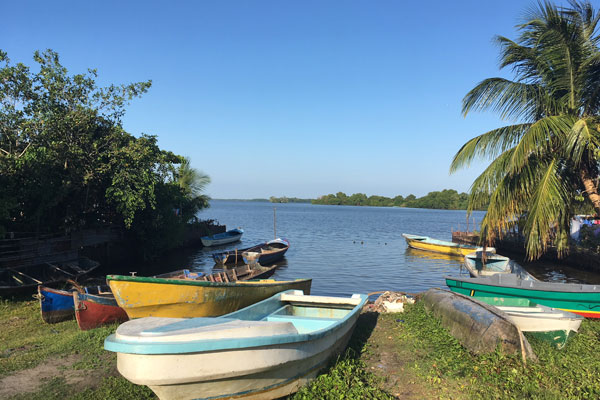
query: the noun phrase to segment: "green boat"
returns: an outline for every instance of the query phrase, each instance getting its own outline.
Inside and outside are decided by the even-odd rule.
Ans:
[[[446,283],[450,290],[472,297],[494,297],[527,299],[534,303],[575,313],[588,318],[600,318],[600,285],[593,285],[566,283],[557,283],[523,280],[513,274],[497,274],[487,277],[472,278],[452,277],[445,277]]]
[[[511,321],[523,332],[527,332],[531,335],[539,339],[550,343],[559,349],[564,348],[568,339],[577,332],[584,318],[583,316],[566,311],[536,304],[527,299],[495,297],[475,296],[472,298],[496,307],[506,314]]]

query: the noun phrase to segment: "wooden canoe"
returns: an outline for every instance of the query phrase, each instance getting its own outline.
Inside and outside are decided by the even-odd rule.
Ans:
[[[73,292],[73,296],[75,316],[80,330],[87,330],[96,328],[102,325],[117,322],[124,322],[129,319],[125,311],[119,307],[111,291],[98,294],[92,294]]]
[[[529,344],[519,328],[501,311],[494,307],[478,300],[458,293],[440,289],[428,289],[422,298],[426,308],[436,317],[440,319],[442,323],[461,344],[474,353],[478,354],[492,352],[499,346],[502,351],[508,354],[517,354],[522,356],[524,362],[527,358],[536,358]]]
[[[421,250],[458,256],[464,256],[475,251],[483,251],[482,247],[475,246],[450,242],[431,238],[427,236],[422,236],[403,233],[402,235],[405,239],[409,247]],[[495,252],[495,248],[489,247],[485,249],[489,252]]]
[[[445,277],[446,283],[450,290],[472,297],[491,297],[527,299],[534,303],[575,313],[588,318],[600,318],[600,286],[582,284],[543,282],[531,280],[523,280],[513,274],[498,274],[487,277],[477,278]]]
[[[257,253],[253,258],[258,258],[258,262],[262,265],[268,265],[278,261],[283,258],[290,246],[289,240],[284,238],[279,238],[244,249],[236,249],[212,254],[215,263],[225,265],[235,265],[246,262],[243,257],[247,258],[249,253]]]
[[[60,263],[48,263],[18,267],[9,267],[0,268],[0,296],[17,296],[35,293],[39,285],[50,287],[54,287],[64,283],[68,280],[76,280],[88,275],[100,265],[97,261],[82,257],[78,259]]]
[[[49,323],[56,323],[75,318],[76,314],[74,296],[79,294],[83,296],[91,296],[98,295],[107,298],[112,297],[109,287],[95,286],[80,286],[75,282],[71,281],[73,288],[70,290],[62,290],[46,287],[42,285],[38,286],[38,297],[40,304],[41,315],[44,322]]]
[[[74,318],[75,314],[74,315],[73,291],[60,290],[39,285],[38,288],[38,296],[40,303],[41,316],[43,321],[47,323],[56,323]]]
[[[302,279],[290,281],[260,280],[239,280],[227,281],[228,272],[224,271],[219,274],[220,281],[205,280],[206,277],[192,279],[186,278],[176,279],[168,278],[109,275],[107,279],[118,305],[126,311],[130,319],[150,316],[182,318],[213,316],[218,316],[235,311],[285,290],[293,289],[302,290],[309,295],[312,279]]]
[[[104,343],[105,349],[116,352],[118,370],[127,379],[134,383],[149,386],[162,400],[217,399],[271,399],[284,397],[295,392],[304,384],[315,377],[331,360],[345,348],[352,334],[361,310],[369,298],[365,295],[354,295],[347,298],[305,295],[298,291],[287,291],[235,312],[216,318],[196,318],[188,319],[144,318],[123,323]]]

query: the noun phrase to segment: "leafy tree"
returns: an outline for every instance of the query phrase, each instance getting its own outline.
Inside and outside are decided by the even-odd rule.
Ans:
[[[468,165],[476,157],[487,157],[493,161],[473,183],[468,204],[471,210],[489,201],[488,211],[482,225],[482,235],[489,243],[523,219],[521,230],[526,236],[526,247],[529,258],[538,258],[553,241],[562,256],[568,249],[569,226],[575,200],[583,195],[600,215],[600,196],[598,192],[598,164],[600,137],[599,126],[600,94],[600,61],[598,27],[599,15],[589,2],[570,1],[570,8],[560,8],[549,2],[538,3],[518,28],[520,35],[515,42],[502,36],[496,39],[501,49],[501,68],[511,67],[516,79],[491,78],[484,80],[468,93],[463,100],[463,114],[478,110],[495,110],[501,117],[515,119],[517,123],[494,129],[470,140],[456,154],[451,165],[451,172]]]
[[[111,224],[127,228],[132,233],[159,236],[163,233],[157,227],[175,215],[174,209],[185,209],[186,219],[172,220],[183,224],[201,208],[207,206],[207,198],[200,193],[208,181],[206,176],[194,172],[185,159],[158,147],[156,137],[145,135],[136,138],[123,130],[121,119],[130,100],[143,94],[151,87],[151,81],[99,88],[96,84],[96,70],[90,70],[85,74],[69,75],[67,69],[60,64],[58,54],[50,50],[33,54],[39,70],[33,71],[22,63],[12,65],[5,52],[0,52],[0,193],[0,231],[7,230],[32,232],[70,230],[88,226]]]

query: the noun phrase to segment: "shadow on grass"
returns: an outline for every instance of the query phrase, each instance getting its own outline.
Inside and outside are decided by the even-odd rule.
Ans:
[[[377,321],[380,313],[369,311],[360,314],[354,331],[347,348],[346,353],[346,357],[351,357],[359,360],[362,350],[370,337],[377,324]]]

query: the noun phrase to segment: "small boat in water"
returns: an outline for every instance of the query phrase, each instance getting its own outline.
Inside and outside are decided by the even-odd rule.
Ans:
[[[527,299],[509,298],[489,297],[477,296],[476,299],[494,306],[506,314],[510,320],[524,332],[529,332],[535,337],[553,344],[559,349],[564,348],[568,339],[577,332],[584,318],[580,315],[565,311],[536,304]]]
[[[472,277],[481,277],[488,276],[500,273],[503,274],[515,274],[524,280],[538,280],[531,275],[521,266],[513,260],[507,257],[489,252],[477,251],[466,255],[464,258],[464,265]]]
[[[465,244],[461,244],[435,239],[426,236],[422,236],[403,233],[402,235],[405,239],[409,247],[422,250],[452,255],[464,256],[475,251],[483,251],[483,247],[474,246]],[[495,249],[492,247],[487,247],[486,251],[493,253],[495,253]]]
[[[206,236],[201,237],[202,244],[206,247],[222,245],[239,241],[242,236],[244,231],[240,228],[236,228],[222,233]]]
[[[117,322],[124,322],[129,319],[125,311],[119,307],[112,293],[109,291],[100,291],[96,294],[73,292],[72,296],[73,298],[75,315],[78,325],[81,330],[87,330],[96,328],[102,325]]]
[[[235,265],[244,262],[244,256],[248,257],[249,253],[257,253],[252,257],[259,263],[264,266],[279,261],[286,253],[290,246],[289,240],[282,238],[279,238],[244,249],[236,249],[212,254],[215,263],[223,265]]]
[[[231,270],[220,272],[206,276],[183,276],[172,278],[108,275],[107,280],[119,306],[126,311],[130,319],[150,316],[182,318],[213,316],[218,316],[235,311],[285,290],[293,289],[302,290],[309,295],[312,279],[302,279],[286,281],[278,281],[270,279],[255,279],[265,272],[272,273],[277,266],[265,267],[251,267],[246,265]],[[249,271],[244,277],[253,280],[240,280],[240,274]]]
[[[64,283],[68,280],[76,280],[89,274],[99,266],[99,263],[84,257],[78,259],[59,263],[46,263],[21,267],[10,267],[0,268],[0,296],[6,296],[30,294],[35,293],[39,285],[48,286],[54,286]]]
[[[348,298],[316,296],[308,296],[296,290],[276,294],[269,298],[235,312],[215,318],[174,319],[170,318],[142,318],[124,323],[104,343],[105,349],[117,353],[117,366],[120,373],[132,383],[149,386],[160,399],[167,400],[244,398],[249,399],[271,399],[283,397],[295,392],[327,365],[328,361],[346,347],[361,310],[369,298],[365,295],[354,295]]]
[[[524,280],[513,274],[496,274],[491,276],[475,278],[451,277],[445,277],[446,283],[450,290],[472,297],[482,297],[517,298],[526,299],[534,303],[575,313],[588,318],[600,318],[600,285],[594,285],[567,283],[544,282],[533,280]]]

